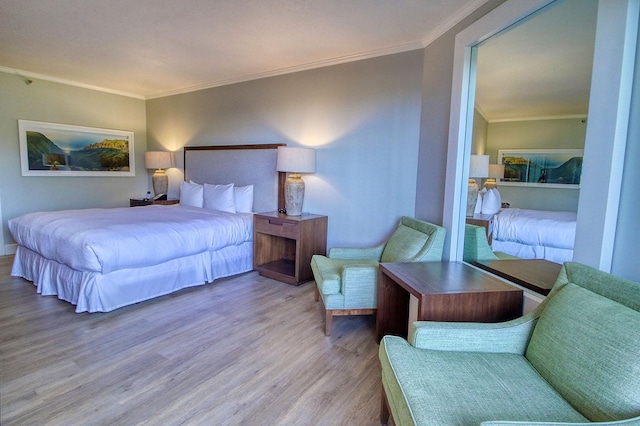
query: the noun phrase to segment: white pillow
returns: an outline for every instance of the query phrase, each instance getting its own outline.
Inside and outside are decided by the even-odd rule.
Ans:
[[[253,210],[253,199],[254,185],[248,185],[246,186],[238,187],[234,187],[234,194],[236,213],[251,213]]]
[[[495,214],[499,212],[501,207],[501,196],[496,188],[491,189],[484,195],[482,205],[482,214]]]
[[[180,205],[185,206],[189,206],[201,208],[203,207],[203,185],[182,181],[180,189]]]
[[[478,195],[476,205],[474,210],[474,214],[481,214],[482,212],[482,208],[483,198],[486,192],[486,188],[481,188],[483,189],[478,192]]]
[[[204,201],[203,208],[208,209],[217,210],[232,213],[236,213],[234,194],[234,184],[220,185],[212,185],[204,183]]]

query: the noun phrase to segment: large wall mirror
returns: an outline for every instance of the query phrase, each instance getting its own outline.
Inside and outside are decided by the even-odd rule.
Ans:
[[[494,173],[505,173],[510,183],[498,184],[501,200],[519,208],[570,213],[576,218],[575,238],[569,238],[575,249],[569,255],[572,259],[606,270],[610,268],[613,244],[609,236],[614,234],[617,203],[608,202],[619,197],[619,186],[615,187],[616,171],[624,158],[624,149],[620,158],[620,144],[626,144],[626,125],[608,125],[628,121],[628,109],[620,108],[630,83],[624,80],[629,71],[628,49],[637,39],[637,25],[635,31],[628,18],[634,16],[633,0],[613,2],[605,0],[510,0],[456,36],[445,204],[443,222],[451,230],[445,254],[451,260],[462,260],[464,255],[464,231],[469,211],[469,178],[475,178],[482,185],[489,172],[470,171],[472,155],[486,155],[490,164],[509,163],[517,165],[504,171],[494,165]],[[536,165],[535,176],[526,178],[519,175],[524,163]],[[578,173],[579,182],[569,180]],[[542,165],[538,155],[547,156]]]
[[[583,153],[585,143],[597,15],[597,0],[561,0],[552,3],[514,25],[471,48],[476,72],[469,75],[475,77],[475,93],[471,145],[471,154],[474,161],[470,161],[469,176],[477,181],[480,191],[478,195],[470,188],[467,199],[472,209],[466,212],[466,222],[485,228],[487,240],[479,240],[479,230],[466,226],[463,259],[470,262],[494,257],[482,249],[492,243],[494,251],[525,259],[540,258],[559,263],[572,260],[580,189]]]

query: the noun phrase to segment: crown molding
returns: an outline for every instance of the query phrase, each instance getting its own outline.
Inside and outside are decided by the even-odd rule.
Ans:
[[[0,66],[0,72],[16,75],[29,79],[42,80],[86,89],[98,91],[106,93],[129,97],[144,100],[145,96],[138,94],[134,94],[126,92],[83,83],[71,80],[64,79],[42,74]]]
[[[422,42],[413,42],[388,48],[375,50],[321,61],[312,62],[305,64],[282,68],[233,78],[214,81],[203,84],[175,90],[163,92],[146,96],[146,99],[152,99],[182,94],[212,88],[277,76],[342,64],[394,54],[423,49]]]
[[[575,114],[573,115],[567,115],[545,116],[521,117],[513,118],[493,119],[487,121],[490,123],[512,122],[525,121],[533,121],[550,120],[573,119],[587,119],[587,114]]]
[[[422,42],[422,47],[425,48],[436,40],[480,7],[489,1],[487,0],[476,0],[460,10],[449,19],[442,23],[432,30]]]

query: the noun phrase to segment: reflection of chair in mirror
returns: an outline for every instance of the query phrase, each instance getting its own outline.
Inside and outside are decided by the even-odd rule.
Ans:
[[[445,228],[408,217],[402,217],[400,223],[388,241],[375,247],[365,248],[331,248],[328,257],[317,255],[312,256],[311,265],[316,283],[316,302],[321,297],[326,311],[325,334],[330,335],[333,316],[356,315],[371,315],[376,313],[378,266],[379,262],[418,262],[441,261],[445,234]]]
[[[469,224],[465,224],[465,233],[463,259],[466,262],[471,263],[475,261],[501,260],[514,259],[519,259],[516,257],[500,252],[493,252],[492,248],[488,243],[486,235],[486,231],[484,227]]]

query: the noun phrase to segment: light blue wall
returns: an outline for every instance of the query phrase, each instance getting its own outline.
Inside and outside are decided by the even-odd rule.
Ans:
[[[34,80],[32,85],[27,85],[24,78],[17,75],[0,72],[0,183],[0,192],[2,212],[3,238],[5,244],[10,245],[14,243],[8,231],[7,220],[28,212],[79,208],[128,206],[130,197],[143,196],[147,190],[149,178],[143,162],[143,154],[146,149],[145,101],[47,81]],[[18,135],[18,119],[134,131],[136,177],[25,177],[21,175]]]
[[[306,184],[304,211],[329,216],[328,246],[372,245],[382,242],[395,227],[401,215],[414,215],[420,118],[423,52],[419,50],[360,61],[151,100],[147,101],[147,125],[150,149],[179,150],[182,146],[266,143],[285,143],[291,146],[308,146],[317,149],[317,169],[315,174],[303,176]],[[178,185],[183,176],[177,169],[170,174],[171,184],[170,196],[177,196]]]

